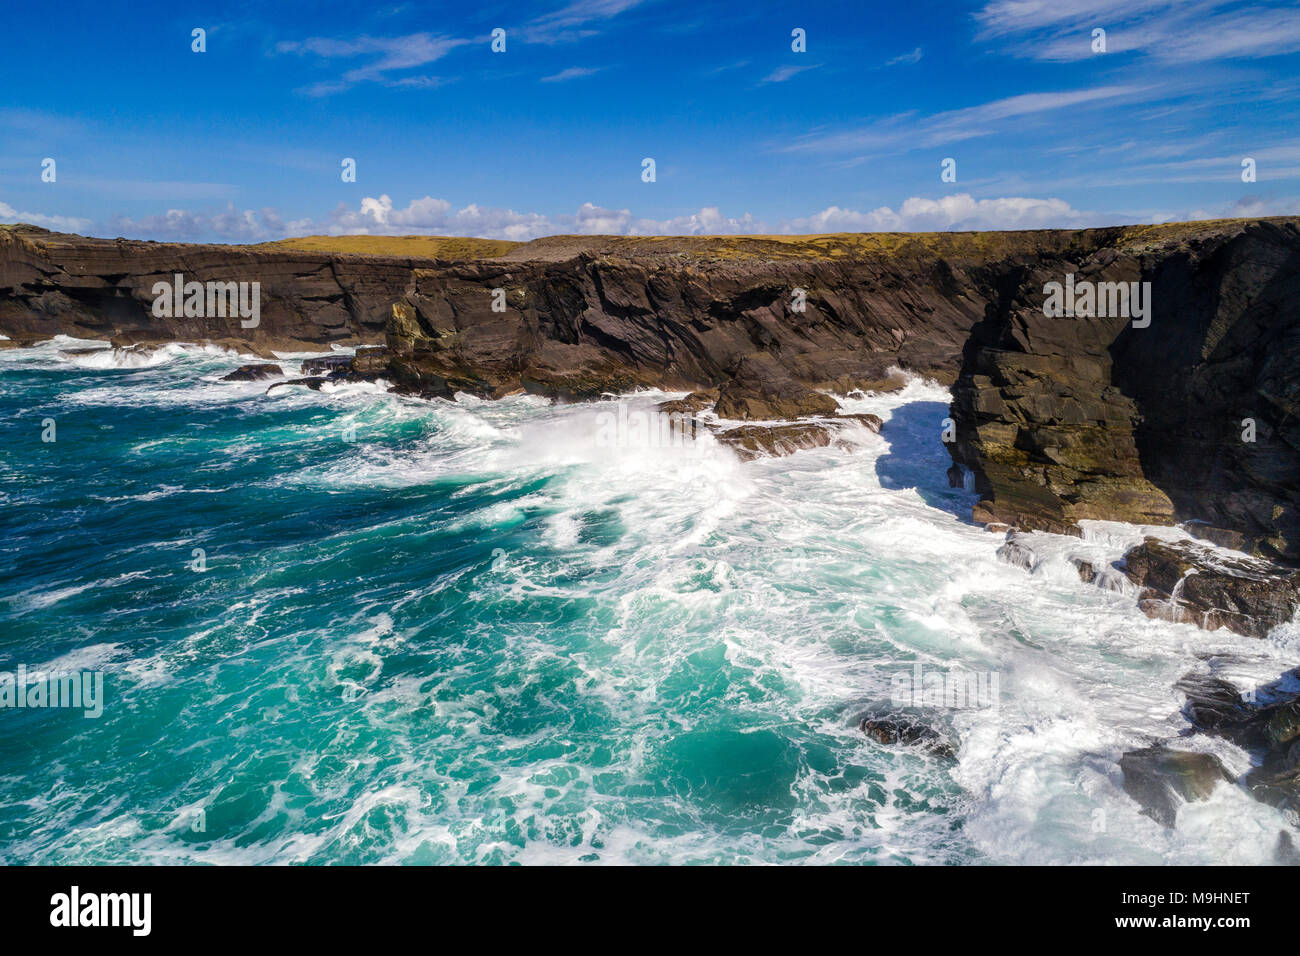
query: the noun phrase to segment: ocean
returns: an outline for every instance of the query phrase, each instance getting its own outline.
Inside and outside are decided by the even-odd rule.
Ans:
[[[1123,792],[1119,755],[1185,731],[1175,682],[1186,673],[1212,673],[1249,689],[1300,665],[1300,630],[1289,624],[1264,641],[1146,618],[1118,575],[1084,585],[1068,558],[1084,555],[1104,566],[1153,529],[1088,521],[1083,538],[1035,533],[1029,569],[998,558],[1003,538],[969,522],[974,493],[948,487],[942,433],[948,390],[915,378],[897,393],[838,396],[843,410],[881,415],[882,434],[856,428],[839,444],[745,464],[706,435],[687,446],[597,442],[602,414],[617,406],[646,413],[669,394],[650,391],[583,405],[555,405],[536,397],[422,402],[368,384],[306,389],[217,381],[247,359],[215,348],[170,345],[149,353],[72,351],[95,344],[66,338],[0,355],[0,672],[103,674],[102,715],[67,707],[0,708],[0,863],[504,864],[779,863],[920,864],[1269,863],[1284,817],[1231,784],[1182,809],[1174,829],[1160,826]],[[912,709],[955,742],[952,758],[871,740],[857,728],[861,715],[896,711],[899,687],[920,685],[920,675],[973,675],[996,695]],[[1249,758],[1225,742],[1196,736],[1182,745],[1214,752],[1237,774]]]

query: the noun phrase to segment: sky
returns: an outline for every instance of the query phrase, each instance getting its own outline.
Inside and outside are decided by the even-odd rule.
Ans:
[[[686,234],[1049,228],[1300,213],[1300,3],[1208,0],[936,0],[816,2],[633,0],[339,4],[291,1],[213,4],[138,2],[7,4],[0,90],[0,222],[24,221],[58,231],[165,241],[254,242],[311,234],[465,235],[522,240],[559,233]],[[504,30],[504,52],[493,51],[493,31]],[[344,181],[346,159],[355,161],[355,181]]]

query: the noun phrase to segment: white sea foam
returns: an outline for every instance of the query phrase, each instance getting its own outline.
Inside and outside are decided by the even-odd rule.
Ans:
[[[880,437],[862,430],[848,443],[745,464],[707,435],[693,448],[606,448],[597,444],[599,405],[554,406],[534,397],[418,402],[367,389],[279,392],[284,401],[330,409],[358,430],[355,445],[278,480],[320,489],[412,488],[453,479],[478,508],[438,528],[517,533],[521,542],[475,573],[472,601],[521,604],[547,597],[586,604],[582,623],[569,630],[539,626],[493,645],[494,691],[438,693],[444,674],[386,679],[385,657],[411,604],[460,580],[412,581],[410,594],[381,611],[369,608],[291,652],[356,697],[367,719],[398,737],[432,721],[446,744],[494,771],[473,793],[413,744],[374,787],[360,789],[324,774],[317,796],[342,807],[325,829],[249,846],[229,839],[199,849],[121,821],[116,836],[85,832],[77,843],[93,847],[129,834],[143,858],[254,862],[304,861],[369,845],[372,820],[394,821],[382,859],[648,862],[714,860],[1260,863],[1269,860],[1283,817],[1236,786],[1224,784],[1205,802],[1183,806],[1174,829],[1157,826],[1122,789],[1119,756],[1186,729],[1174,683],[1188,672],[1213,673],[1245,690],[1300,664],[1295,626],[1282,627],[1264,641],[1148,619],[1108,567],[1146,535],[1183,537],[1184,531],[1087,521],[1083,537],[1024,535],[1028,568],[998,558],[1003,538],[968,523],[972,494],[946,486],[946,453],[938,439],[950,396],[941,386],[912,379],[900,392],[840,397],[843,411],[876,413],[886,421]],[[796,761],[787,782],[795,803],[790,822],[743,835],[703,818],[681,793],[656,798],[659,816],[674,820],[671,837],[596,783],[600,775],[655,782],[660,753],[709,718],[680,704],[725,692],[725,710],[750,720],[746,733],[784,729],[815,736],[824,759]],[[856,714],[889,698],[891,678],[916,666],[998,674],[999,706],[932,712],[960,741],[954,764],[880,746],[856,731]],[[620,736],[600,766],[574,759],[512,760],[555,732],[486,732],[503,697],[549,679],[560,664],[579,672],[570,691],[613,714]],[[259,621],[278,596],[273,563],[247,572],[252,596],[230,609],[255,636],[233,641],[287,641]],[[139,664],[155,672],[206,658],[233,640],[214,626]],[[1246,769],[1246,756],[1224,742],[1195,737],[1177,745],[1213,751],[1236,773]],[[465,652],[486,655],[491,625],[465,622]],[[1071,558],[1088,560],[1112,586],[1084,585]],[[308,781],[326,756],[303,753],[293,772]],[[626,396],[632,407],[649,410],[666,393]],[[66,600],[57,588],[19,597],[31,602]],[[234,391],[233,401],[262,402],[260,395]],[[724,686],[712,678],[724,664],[731,674]],[[916,809],[924,800],[944,808],[941,814]],[[485,800],[511,809],[494,818]]]
[[[935,447],[948,401],[946,389],[914,379],[900,392],[841,399],[843,411],[879,413],[887,422],[880,438],[745,464],[712,441],[688,455],[673,449],[608,449],[594,445],[597,407],[445,403],[429,411],[443,428],[412,456],[393,453],[329,475],[331,480],[415,483],[466,470],[489,476],[527,471],[564,475],[535,494],[486,505],[472,520],[491,528],[518,522],[530,511],[544,516],[543,539],[575,564],[610,570],[614,577],[575,591],[548,585],[552,573],[525,556],[503,555],[496,576],[504,594],[595,594],[617,606],[616,624],[603,639],[620,650],[611,658],[585,662],[591,691],[624,713],[629,735],[655,747],[654,702],[690,658],[720,645],[728,661],[753,669],[753,686],[797,686],[778,719],[814,725],[830,711],[886,696],[890,675],[914,664],[997,672],[1001,679],[1000,707],[939,713],[962,742],[955,767],[917,759],[893,789],[960,784],[970,853],[998,862],[1259,862],[1268,860],[1283,820],[1277,812],[1226,783],[1205,803],[1185,807],[1172,831],[1158,826],[1122,791],[1119,756],[1184,729],[1175,682],[1186,673],[1209,669],[1245,689],[1300,664],[1295,643],[1257,640],[1147,619],[1109,565],[1145,536],[1184,538],[1182,530],[1088,521],[1082,537],[1029,534],[1033,560],[1029,571],[998,559],[1002,538],[959,520],[973,501],[968,492],[947,490],[941,446],[916,470],[908,465],[931,428]],[[820,810],[804,816],[809,826],[848,835],[811,855],[794,834],[773,837],[752,858],[783,852],[807,859],[952,859],[952,838],[942,824],[850,788],[830,798],[812,771]],[[662,840],[632,821],[603,825],[594,806],[578,831],[600,835],[601,860],[738,858],[719,833]],[[584,544],[581,530],[590,514],[614,511],[623,533],[614,545]],[[592,851],[590,836],[570,851],[541,840],[511,859],[562,862]],[[533,786],[504,779],[493,790],[534,810],[544,801]],[[825,731],[868,751],[848,712]],[[1221,741],[1194,739],[1241,772],[1245,755]],[[1086,586],[1071,558],[1091,560],[1109,586]],[[511,666],[535,667],[549,645],[544,636]],[[465,420],[487,406],[499,416],[491,428]],[[661,394],[629,397],[648,408]],[[929,407],[927,427],[913,413]]]

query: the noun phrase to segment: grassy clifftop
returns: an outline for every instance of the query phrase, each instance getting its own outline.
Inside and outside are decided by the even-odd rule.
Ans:
[[[802,235],[666,236],[556,235],[525,242],[469,238],[424,236],[313,236],[262,244],[261,248],[287,248],[336,253],[451,259],[564,260],[583,253],[629,258],[674,256],[714,260],[832,260],[871,257],[993,259],[1024,253],[1050,251],[1088,253],[1103,245],[1125,247],[1158,245],[1227,232],[1257,221],[1294,222],[1295,217],[1277,217],[1273,220],[1235,219],[1120,226],[1075,230],[842,233]]]
[[[287,252],[300,251],[329,255],[452,260],[501,259],[511,261],[562,261],[583,254],[631,259],[675,257],[699,261],[757,260],[812,260],[829,261],[866,258],[949,259],[956,261],[992,261],[1020,255],[1050,253],[1085,256],[1105,245],[1137,251],[1235,232],[1260,222],[1300,224],[1300,217],[1276,217],[1269,219],[1231,219],[1064,230],[843,233],[799,235],[674,236],[556,235],[525,242],[468,237],[432,236],[315,235],[225,248],[253,251]],[[38,242],[58,245],[108,243],[107,239],[87,239],[21,224],[0,226],[0,236],[13,233]]]
[[[413,235],[400,236],[343,235],[339,236],[315,235],[259,244],[254,247],[275,250],[291,249],[342,254],[420,258],[463,259],[496,258],[522,244],[514,241],[465,237]]]

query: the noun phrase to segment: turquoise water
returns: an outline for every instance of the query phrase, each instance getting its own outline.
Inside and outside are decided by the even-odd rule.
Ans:
[[[54,709],[0,710],[0,862],[434,863],[821,862],[888,863],[1250,861],[1268,855],[1277,813],[1225,787],[1175,831],[1159,830],[1118,791],[1113,763],[1123,748],[1176,725],[1172,682],[1225,637],[1145,619],[1125,596],[1085,587],[1057,571],[1030,574],[996,560],[997,538],[964,522],[972,496],[946,487],[940,432],[947,393],[918,381],[899,394],[844,399],[845,408],[888,416],[882,437],[856,431],[846,445],[743,465],[712,443],[688,449],[598,447],[595,406],[552,406],[535,398],[427,403],[356,385],[325,393],[215,381],[242,360],[214,350],[166,348],[142,368],[123,355],[66,356],[67,342],[0,353],[0,670],[103,671],[104,716]],[[856,730],[856,715],[888,698],[891,679],[918,663],[999,674],[1001,706],[937,714],[962,742],[956,762],[872,743]],[[1293,643],[1254,643],[1261,675],[1295,658]],[[43,420],[55,420],[56,441],[42,442]],[[646,410],[659,395],[628,398]]]

